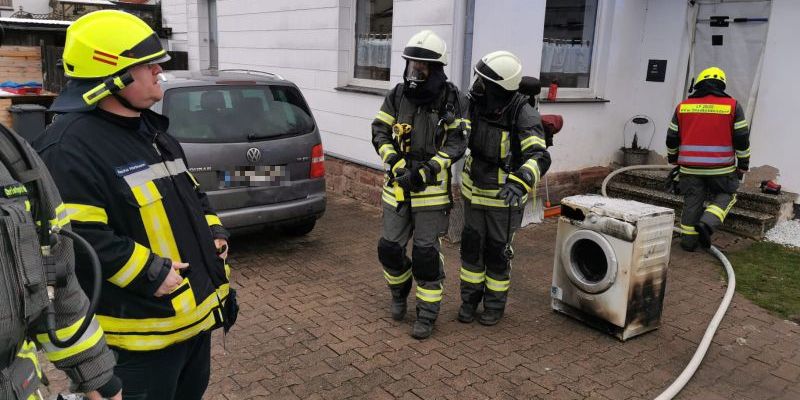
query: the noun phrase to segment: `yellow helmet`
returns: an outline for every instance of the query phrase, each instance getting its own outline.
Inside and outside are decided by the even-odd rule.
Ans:
[[[67,30],[66,40],[63,55],[63,65],[66,76],[70,78],[93,79],[108,77],[133,66],[145,63],[158,63],[168,61],[169,57],[156,34],[146,23],[134,15],[118,10],[101,10],[84,15],[73,23]]]
[[[720,81],[724,84],[726,84],[726,76],[724,71],[718,67],[711,67],[704,70],[700,73],[695,81],[695,84],[707,79],[715,79]]]
[[[131,67],[142,64],[155,64],[168,61],[170,57],[162,46],[157,34],[143,21],[134,15],[118,10],[100,10],[85,15],[73,22],[67,30],[66,40],[63,55],[63,66],[66,77],[71,78],[51,107],[51,111],[66,112],[91,110],[102,99],[121,90],[134,80],[127,71]]]

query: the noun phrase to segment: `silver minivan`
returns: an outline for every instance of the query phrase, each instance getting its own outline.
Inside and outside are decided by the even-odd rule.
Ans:
[[[165,98],[151,108],[170,118],[168,132],[182,143],[189,169],[206,193],[226,228],[233,229],[273,225],[292,235],[303,235],[310,232],[326,208],[324,158],[319,131],[308,105],[296,85],[277,75],[247,70],[199,72],[171,71],[166,73],[167,81],[162,83]]]

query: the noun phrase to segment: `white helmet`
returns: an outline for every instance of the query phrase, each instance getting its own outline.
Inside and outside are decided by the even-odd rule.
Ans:
[[[407,60],[414,60],[440,63],[446,66],[446,42],[431,30],[424,30],[412,36],[403,51],[402,57]]]
[[[522,77],[522,66],[519,58],[510,52],[501,50],[490,53],[483,57],[474,68],[474,71],[484,79],[495,83],[504,89],[510,91],[514,91],[518,90]]]

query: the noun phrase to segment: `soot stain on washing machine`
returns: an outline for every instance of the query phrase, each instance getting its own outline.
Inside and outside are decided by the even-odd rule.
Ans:
[[[631,282],[629,305],[625,323],[630,324],[638,325],[642,327],[657,327],[661,317],[666,286],[666,273],[662,274],[648,274],[639,279]]]
[[[575,221],[577,222],[585,220],[585,215],[583,211],[577,208],[570,207],[569,205],[563,204],[561,209],[562,217],[569,219],[571,221]]]

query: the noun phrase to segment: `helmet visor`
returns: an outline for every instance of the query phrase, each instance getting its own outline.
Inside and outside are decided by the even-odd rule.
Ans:
[[[130,49],[126,50],[121,53],[121,56],[133,59],[137,59],[149,63],[155,63],[167,61],[169,57],[168,55],[166,60],[161,61],[166,54],[157,35],[154,33],[149,36]]]
[[[407,81],[414,82],[424,82],[428,78],[430,74],[430,70],[429,63],[424,61],[414,60],[408,60],[407,64],[406,73],[405,77]]]
[[[478,98],[482,97],[486,95],[486,86],[484,82],[482,77],[476,73],[474,81],[469,90],[469,93],[472,98]]]

